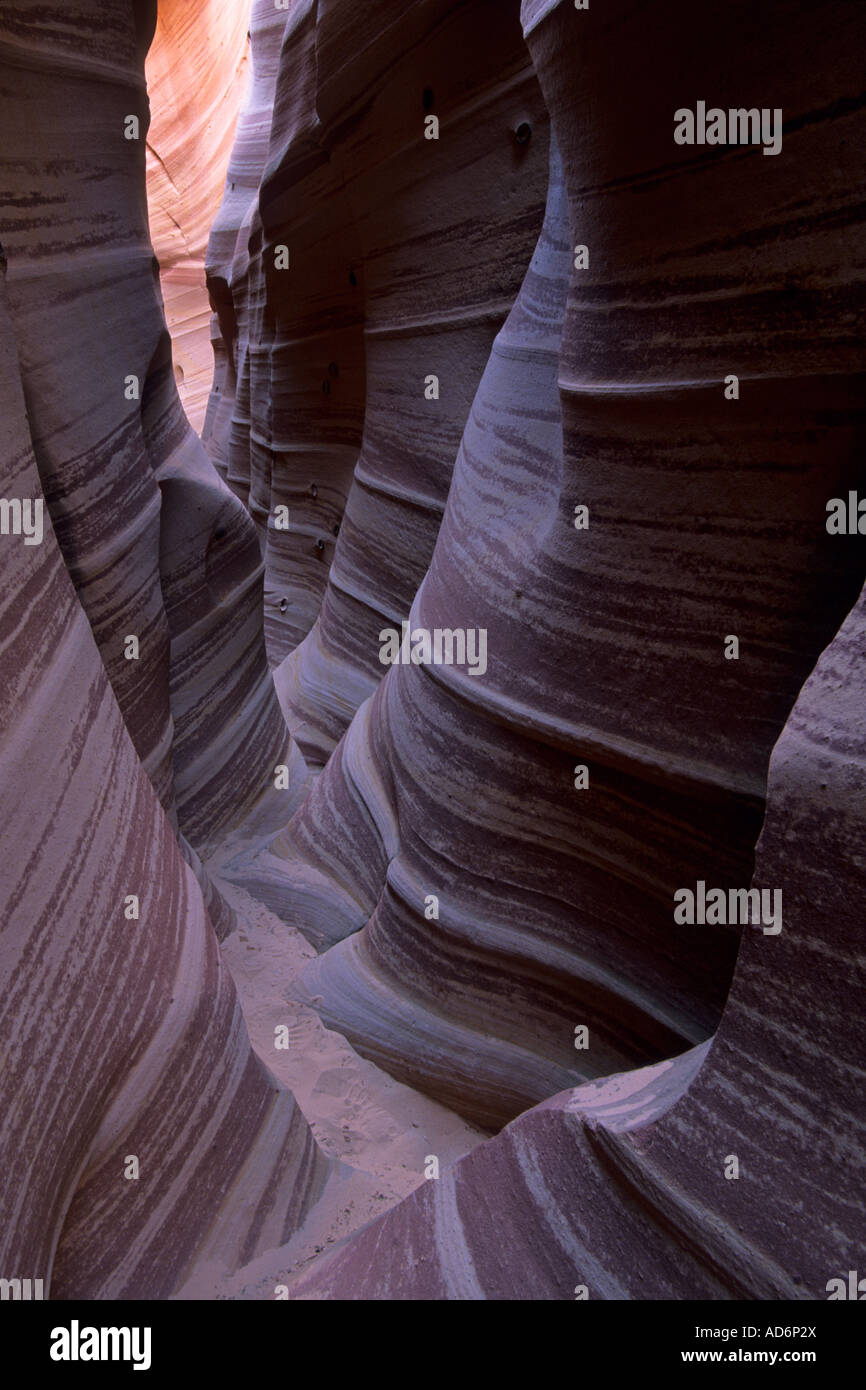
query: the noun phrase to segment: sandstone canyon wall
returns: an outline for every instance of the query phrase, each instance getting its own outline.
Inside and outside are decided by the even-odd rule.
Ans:
[[[723,1021],[712,1040],[669,1061],[586,1084],[544,1101],[330,1256],[294,1286],[297,1298],[366,1299],[546,1299],[805,1300],[826,1298],[829,1279],[858,1265],[866,1221],[863,1199],[863,1050],[855,1001],[862,996],[862,854],[866,744],[862,669],[866,650],[866,600],[862,596],[808,679],[772,755],[766,818],[758,846],[755,882],[765,888],[785,883],[786,921],[778,937],[750,927],[744,935]]]
[[[200,844],[246,806],[267,819],[267,765],[287,744],[264,661],[259,560],[252,524],[210,467],[178,404],[146,230],[144,151],[147,110],[142,68],[153,12],[89,0],[70,27],[34,4],[7,5],[0,16],[3,271],[0,310],[3,494],[43,508],[44,533],[38,545],[4,533],[2,754],[4,786],[2,912],[2,1264],[44,1282],[56,1297],[167,1297],[205,1260],[230,1267],[287,1239],[322,1191],[329,1168],[290,1094],[278,1087],[251,1049],[231,979],[219,959],[213,928],[230,916],[177,827]],[[246,789],[230,786],[237,739],[264,754],[260,778],[235,765]],[[125,117],[140,119],[140,141],[124,139]],[[213,917],[180,848],[199,868]],[[139,658],[124,659],[128,635],[137,638]],[[141,1173],[129,1181],[130,1157]]]
[[[147,137],[147,188],[151,240],[159,263],[166,322],[172,338],[174,372],[182,404],[192,427],[201,433],[213,374],[210,308],[204,273],[206,243],[218,208],[226,165],[234,140],[237,117],[247,71],[249,7],[246,0],[210,0],[205,4],[161,0],[145,69],[152,117]]]
[[[42,545],[3,534],[3,1005],[3,1262],[45,1272],[54,1296],[165,1298],[223,1271],[255,1296],[315,1299],[816,1299],[861,1257],[866,1134],[860,1033],[866,542],[830,528],[827,501],[864,491],[863,212],[857,195],[866,14],[853,0],[729,4],[724,23],[686,0],[575,6],[564,0],[254,1],[248,18],[229,6],[161,4],[148,107],[142,65],[157,22],[154,5],[82,0],[68,23],[32,0],[0,10],[0,333],[4,496],[45,501]],[[323,1154],[295,1100],[255,1054],[219,949],[241,900],[269,913],[276,937],[300,931],[320,954],[283,988],[384,1071],[475,1124],[490,1138],[297,1276],[280,1252],[347,1176]],[[674,111],[700,99],[780,113],[780,145],[676,142]],[[673,905],[697,886],[782,902],[779,920],[683,919]],[[205,278],[215,369],[200,440],[177,395],[180,365],[192,420],[201,397]],[[130,1201],[122,1167],[132,1154],[147,1174]],[[226,173],[205,256],[205,213]],[[150,144],[151,246],[143,194]],[[433,634],[446,634],[453,659],[436,659]]]
[[[749,883],[770,753],[804,679],[855,599],[863,580],[863,543],[840,544],[825,528],[825,497],[846,494],[862,477],[863,375],[848,316],[863,314],[855,289],[839,300],[848,262],[835,229],[851,201],[854,113],[831,102],[852,34],[834,29],[824,88],[802,91],[794,59],[768,72],[767,48],[755,43],[740,61],[741,81],[790,114],[789,161],[673,146],[668,108],[678,72],[616,62],[616,85],[604,59],[611,23],[625,28],[615,48],[627,51],[628,9],[608,5],[603,19],[526,7],[527,36],[563,159],[553,163],[547,223],[526,281],[492,351],[466,426],[432,562],[411,607],[412,630],[486,630],[488,669],[470,673],[445,664],[398,665],[385,676],[263,866],[263,891],[326,951],[306,981],[326,1020],[382,1065],[481,1123],[496,1126],[570,1082],[681,1052],[711,1034],[727,994],[739,937],[729,925],[679,926],[670,920],[675,891],[698,880],[727,889]],[[703,91],[722,84],[726,58],[688,6],[666,5],[658,17],[686,38],[689,73]],[[612,111],[610,140],[586,141],[580,116],[585,101]],[[777,49],[804,41],[792,10]],[[575,1053],[575,1027],[589,1028],[590,1048]],[[808,355],[797,329],[810,303]],[[644,122],[623,119],[630,102],[650,114]],[[726,376],[736,368],[739,398],[727,399]],[[856,223],[845,239],[853,257],[862,246]],[[802,215],[780,222],[778,208],[796,202]],[[739,659],[725,659],[727,636],[738,637]],[[747,275],[740,270],[741,243],[751,247]],[[578,506],[588,507],[589,526],[575,527]]]

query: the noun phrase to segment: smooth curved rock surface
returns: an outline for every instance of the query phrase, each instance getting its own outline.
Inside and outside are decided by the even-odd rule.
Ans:
[[[493,340],[520,284],[540,224],[545,188],[547,117],[520,32],[516,10],[482,0],[457,6],[441,0],[356,7],[304,0],[291,8],[283,37],[268,154],[256,211],[241,223],[226,292],[217,284],[215,303],[227,294],[220,358],[236,335],[236,399],[230,421],[223,375],[218,373],[211,402],[210,453],[259,523],[266,557],[266,616],[269,650],[285,715],[309,763],[323,765],[357,708],[382,679],[378,634],[383,625],[405,618],[434,548],[461,431]],[[246,151],[261,138],[260,105],[251,97],[258,119],[241,122],[230,171],[254,165]],[[253,25],[253,53],[261,52],[263,90],[270,75],[277,25]],[[212,276],[216,285],[232,210],[228,192],[212,241]],[[427,112],[442,122],[438,141],[424,138]],[[425,399],[425,383],[432,374],[439,380],[439,399]],[[274,525],[278,506],[289,508],[290,530]],[[280,246],[290,254],[289,270],[275,269]],[[525,144],[515,134],[522,125],[532,132]]]
[[[345,1201],[345,1171],[326,1159],[291,1095],[255,1057],[215,940],[234,920],[209,873],[240,882],[262,943],[283,924],[261,1013],[312,1005],[366,1057],[496,1135],[291,1282],[294,1298],[816,1299],[859,1261],[864,1226],[864,1057],[853,999],[862,983],[865,541],[826,530],[826,499],[863,489],[863,218],[855,159],[864,137],[859,68],[866,14],[853,0],[788,0],[728,6],[725,28],[683,0],[593,5],[533,0],[515,1],[298,0],[253,6],[250,78],[206,263],[216,370],[201,447],[181,409],[144,206],[147,107],[142,72],[155,6],[80,0],[72,14],[33,0],[11,0],[0,13],[0,473],[3,496],[46,500],[42,544],[3,533],[0,874],[0,1261],[48,1281],[52,1297],[234,1296],[315,1253],[324,1213]],[[675,144],[673,111],[699,98],[782,109],[784,152]],[[698,884],[782,893],[782,928],[676,924],[674,894]],[[381,629],[406,617],[415,629],[486,633],[483,663],[381,665]],[[321,952],[299,981],[286,965],[296,924]],[[207,48],[171,4],[184,65]]]
[[[379,1064],[482,1124],[497,1125],[574,1080],[674,1055],[713,1032],[727,993],[739,932],[729,926],[676,926],[673,894],[694,884],[748,886],[770,752],[807,673],[855,598],[863,579],[863,545],[827,534],[825,502],[859,483],[865,385],[850,319],[863,313],[859,290],[842,301],[837,288],[863,246],[859,222],[845,219],[854,170],[844,166],[862,115],[830,99],[851,40],[841,27],[826,38],[825,89],[801,90],[795,65],[775,67],[768,26],[763,44],[734,43],[741,83],[790,113],[790,160],[768,160],[754,147],[732,157],[675,146],[669,109],[676,73],[649,74],[630,38],[628,6],[580,16],[564,5],[528,11],[529,41],[563,155],[567,215],[553,179],[546,231],[513,312],[498,338],[466,426],[435,554],[412,608],[412,629],[486,629],[489,666],[482,675],[445,665],[400,665],[389,672],[262,868],[275,903],[284,859],[288,902],[323,955],[305,980],[325,1019]],[[686,33],[703,91],[722,86],[729,57],[674,3],[658,14]],[[610,66],[610,32],[635,61]],[[611,134],[597,116],[586,139],[586,108],[611,111]],[[804,298],[813,312],[806,356],[800,336]],[[736,366],[741,397],[725,399],[725,375]],[[780,223],[777,210],[794,200],[808,211]],[[573,246],[590,246],[589,269],[575,268]],[[586,765],[590,787],[576,791],[572,770]],[[577,505],[589,506],[589,529],[572,525]],[[589,1027],[589,1049],[574,1051],[577,1026]],[[728,634],[739,637],[739,660],[724,659]],[[744,276],[742,244],[758,248]],[[425,912],[430,893],[440,900],[437,921]]]
[[[147,54],[146,77],[152,114],[147,140],[147,184],[150,236],[159,265],[166,322],[172,338],[174,371],[181,402],[194,431],[201,433],[213,374],[213,357],[210,329],[211,312],[205,279],[205,252],[210,229],[219,205],[247,69],[249,0],[159,0],[155,34]]]
[[[266,631],[270,661],[275,667],[305,638],[319,613],[360,447],[364,414],[365,358],[362,328],[364,297],[362,286],[350,282],[361,253],[343,162],[317,111],[319,29],[316,4],[299,4],[291,10],[281,49],[267,160],[259,192],[255,222],[259,300],[251,323],[250,374],[251,410],[255,422],[250,439],[250,509],[264,536]],[[280,246],[291,262],[285,271],[275,268]],[[279,508],[287,508],[288,526],[280,526]]]
[[[166,1298],[202,1265],[233,1268],[288,1239],[320,1195],[332,1165],[323,1157],[291,1095],[277,1084],[251,1050],[232,982],[222,965],[202,896],[134,748],[89,625],[61,557],[46,509],[44,539],[34,547],[11,535],[1,537],[4,580],[0,602],[0,649],[5,673],[0,718],[4,803],[0,832],[3,872],[0,888],[0,1055],[3,1059],[3,1103],[0,1119],[0,1266],[10,1274],[42,1279],[53,1298]],[[4,281],[0,275],[0,482],[4,496],[43,498],[29,434]],[[129,919],[129,894],[138,897],[139,916]]]
[[[280,51],[288,14],[263,0],[253,0],[250,18],[250,64],[225,180],[223,196],[208,242],[206,268],[209,294],[214,313],[211,330],[216,369],[201,438],[216,468],[239,498],[247,503],[250,481],[249,321],[252,290],[250,236],[261,176],[266,162]]]
[[[862,960],[863,835],[866,775],[866,600],[863,596],[809,677],[773,753],[754,884],[765,889],[784,885],[785,923],[776,937],[747,928],[722,1023],[715,1038],[676,1059],[564,1092],[529,1112],[323,1260],[291,1288],[294,1298],[363,1299],[825,1299],[829,1281],[858,1266],[865,1226],[866,1130],[863,1039],[850,1003],[866,985]],[[731,1157],[738,1159],[739,1177],[729,1178]]]
[[[0,120],[4,134],[0,171],[8,294],[34,451],[57,537],[138,754],[166,809],[198,851],[241,821],[276,829],[293,802],[274,788],[274,767],[292,763],[299,775],[266,665],[261,612],[262,568],[250,519],[211,466],[179,405],[143,202],[148,109],[142,67],[154,16],[146,7],[116,9],[88,0],[70,26],[46,23],[44,7],[25,3],[5,7],[0,18],[0,56],[5,64]],[[139,139],[123,136],[129,114],[139,120]],[[139,658],[126,658],[128,635],[138,638]],[[100,37],[90,47],[83,36],[97,29]],[[86,101],[87,82],[97,86]]]

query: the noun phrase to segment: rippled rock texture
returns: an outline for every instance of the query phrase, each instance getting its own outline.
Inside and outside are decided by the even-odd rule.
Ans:
[[[329,1170],[293,1100],[254,1058],[213,938],[232,924],[205,864],[233,836],[230,874],[321,953],[290,988],[364,1056],[491,1133],[488,1141],[305,1272],[291,1287],[299,1298],[824,1298],[828,1280],[856,1266],[864,1212],[864,1059],[853,986],[862,982],[865,540],[827,529],[827,500],[864,492],[863,215],[857,192],[864,125],[860,70],[866,14],[854,0],[734,2],[719,16],[681,0],[575,6],[566,0],[299,0],[252,3],[248,78],[205,267],[216,369],[200,442],[181,410],[143,205],[148,114],[141,66],[156,18],[151,7],[83,0],[72,23],[22,0],[0,13],[3,464],[7,495],[45,497],[43,546],[3,535],[6,783],[2,1044],[14,1083],[0,1141],[12,1208],[3,1258],[55,1265],[53,1291],[166,1296],[212,1262],[234,1270],[286,1241],[325,1189]],[[226,11],[223,56],[209,67],[190,9],[168,4],[158,95],[177,72],[205,73],[202,113],[237,68],[242,29]],[[701,104],[779,111],[779,146],[677,143],[674,112]],[[778,922],[678,921],[674,904],[697,886],[782,895]],[[179,164],[194,170],[199,136],[168,100],[164,115]],[[67,1030],[62,1106],[48,1102],[59,1059],[33,999]],[[155,1182],[124,1202],[125,1156],[154,1154]],[[199,245],[215,157],[178,228]],[[439,632],[459,656],[435,662],[421,639]],[[226,144],[232,103],[221,108],[214,149]],[[8,1156],[24,1154],[27,1178],[15,1185]],[[393,665],[382,641],[409,630]]]
[[[862,962],[863,829],[866,750],[863,667],[866,656],[866,598],[862,597],[807,681],[773,753],[754,882],[765,889],[784,884],[786,908],[783,930],[774,937],[750,926],[744,936],[724,1018],[713,1040],[664,1063],[587,1084],[546,1100],[335,1252],[293,1287],[295,1298],[428,1299],[825,1299],[829,1281],[858,1266],[864,1227],[863,1039],[850,1005],[866,983]]]
[[[281,49],[272,5],[254,5],[252,35],[254,79],[230,164],[225,201],[211,239],[209,266],[228,368],[216,378],[208,448],[259,524],[266,562],[266,632],[284,712],[309,762],[324,764],[353,714],[381,679],[378,634],[384,624],[405,617],[432,554],[463,426],[494,337],[516,293],[540,226],[546,180],[547,118],[515,11],[486,0],[461,5],[425,0],[408,8],[395,0],[389,5],[296,4],[289,12]],[[250,211],[240,193],[265,162],[257,207]],[[263,132],[262,107],[275,88],[271,126]],[[440,139],[425,139],[428,114],[440,123]],[[288,511],[288,530],[280,526],[279,506]],[[290,266],[277,270],[281,247]]]
[[[545,226],[524,284],[494,345],[467,420],[432,561],[411,606],[411,629],[487,631],[486,670],[400,663],[380,681],[262,869],[263,891],[299,919],[324,954],[305,982],[325,1018],[379,1064],[492,1128],[571,1083],[682,1053],[713,1033],[726,997],[740,938],[736,926],[675,924],[674,893],[699,881],[726,889],[750,884],[770,753],[805,677],[856,598],[863,579],[863,543],[827,534],[825,502],[862,480],[863,378],[851,319],[863,317],[861,291],[840,292],[864,238],[850,206],[855,177],[849,154],[861,115],[833,98],[847,71],[842,21],[809,91],[769,47],[800,44],[809,11],[785,7],[786,20],[737,53],[741,86],[788,114],[784,156],[675,145],[672,119],[684,78],[707,93],[724,85],[726,57],[688,5],[659,5],[658,22],[683,35],[651,70],[631,37],[627,6],[578,15],[567,5],[524,8],[528,44],[551,116],[555,146]],[[575,1029],[589,1028],[589,1047],[575,1048]],[[368,402],[378,381],[368,359]]]
[[[194,853],[236,823],[277,825],[287,803],[273,785],[272,762],[286,760],[287,736],[265,664],[261,611],[261,569],[253,525],[210,465],[178,402],[146,225],[143,163],[148,114],[142,63],[155,18],[149,7],[85,0],[64,20],[25,0],[0,13],[0,241],[0,463],[4,496],[42,508],[42,535],[35,545],[4,525],[1,642],[3,655],[0,1054],[3,1060],[0,1136],[0,1261],[5,1277],[42,1278],[55,1297],[167,1297],[206,1264],[232,1268],[289,1239],[323,1189],[330,1168],[297,1107],[252,1052],[232,982],[220,962],[214,928],[225,931],[231,917]],[[139,120],[139,139],[124,138],[129,115]]]
[[[826,952],[842,975],[853,966],[857,829],[850,823],[830,855],[848,913],[810,909],[784,822],[795,813],[783,778],[766,824],[756,880],[792,904],[773,963],[769,935],[741,944],[741,926],[675,924],[674,894],[699,880],[726,890],[751,884],[771,753],[791,757],[797,692],[857,598],[864,576],[863,541],[827,533],[826,500],[863,485],[862,289],[848,281],[865,248],[851,152],[863,135],[852,41],[863,22],[853,5],[830,6],[808,85],[795,58],[814,32],[811,7],[780,4],[756,21],[748,7],[734,6],[727,49],[708,20],[683,3],[652,7],[662,53],[648,64],[630,7],[616,4],[578,15],[564,4],[525,4],[522,23],[554,132],[546,220],[529,272],[491,351],[467,419],[431,563],[405,616],[414,630],[486,630],[486,670],[401,663],[379,679],[296,816],[260,864],[260,892],[297,919],[323,953],[304,981],[323,1018],[382,1066],[492,1129],[541,1103],[437,1186],[434,1182],[301,1286],[319,1297],[566,1297],[583,1278],[597,1297],[821,1296],[827,1278],[853,1256],[857,1220],[847,1204],[863,1167],[861,1106],[845,1090],[859,1048],[830,983],[804,1035],[784,1001]],[[673,112],[702,92],[719,101],[736,70],[736,98],[784,112],[784,155],[675,144]],[[648,1212],[618,1210],[607,1162],[579,1155],[607,1109],[633,1090],[640,1096],[619,1158]],[[290,722],[313,687],[315,630],[276,672]],[[387,379],[367,328],[365,443]],[[734,1134],[747,1136],[752,1186],[724,1178]],[[660,1168],[635,1171],[628,1155],[650,1120]],[[862,756],[855,724],[836,772],[862,788]],[[811,1184],[828,1200],[819,1241],[802,1216]],[[800,794],[804,826],[829,789],[812,771]],[[813,745],[835,740],[833,703],[813,709]],[[625,1269],[620,1251],[650,1240],[655,1268]],[[549,1224],[550,1263],[526,1277],[540,1227]],[[340,574],[344,523],[317,627],[321,635]],[[821,1068],[839,1106],[823,1139]],[[367,544],[399,546],[402,531],[369,526]],[[561,1088],[613,1072],[619,1079],[549,1100]],[[324,37],[316,49],[323,112],[329,109]],[[320,762],[329,745],[298,730],[307,757]],[[752,1037],[762,989],[778,1007]],[[318,7],[318,25],[337,34],[339,5]],[[398,413],[406,372],[388,379],[390,411]],[[373,680],[378,642],[358,618]],[[502,1217],[514,1237],[513,1259],[501,1260]],[[823,672],[850,640],[850,626],[826,652]],[[697,1223],[694,1264],[679,1258]],[[737,1271],[733,1230],[748,1232]],[[705,1056],[735,976],[723,1027]],[[680,1205],[673,1238],[664,1228],[671,1206]],[[807,700],[830,696],[816,675]],[[852,704],[855,660],[845,657]]]
[[[273,795],[273,765],[287,762],[287,739],[266,666],[262,639],[260,559],[248,515],[218,477],[186,420],[177,395],[143,204],[148,107],[141,66],[146,39],[122,6],[90,52],[82,35],[98,27],[107,11],[95,5],[81,12],[79,32],[44,26],[44,9],[23,5],[5,8],[0,32],[9,55],[2,113],[6,178],[2,239],[8,262],[7,287],[32,437],[48,511],[138,755],[164,806],[199,850],[264,800],[275,803],[270,818],[277,824],[284,804]],[[102,82],[94,109],[80,99],[88,81]],[[47,85],[33,81],[43,67],[57,77]],[[125,656],[130,635],[138,640],[138,659]],[[241,747],[250,753],[246,766],[237,761]]]

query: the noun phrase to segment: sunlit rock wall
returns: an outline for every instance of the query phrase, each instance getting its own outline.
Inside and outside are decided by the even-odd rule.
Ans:
[[[167,324],[172,337],[173,365],[180,398],[193,429],[201,433],[214,370],[210,328],[211,312],[205,278],[205,249],[219,204],[247,72],[249,0],[160,0],[154,38],[147,55],[146,74],[152,117],[147,139],[147,190],[151,241],[160,266],[160,280]]]

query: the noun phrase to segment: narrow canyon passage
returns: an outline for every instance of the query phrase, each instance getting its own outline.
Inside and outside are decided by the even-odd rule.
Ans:
[[[573,4],[568,0],[77,0],[74,13],[30,0],[0,7],[0,463],[3,469],[2,720],[0,1275],[43,1279],[52,1299],[816,1300],[863,1256],[866,1119],[861,1035],[866,531],[863,206],[857,195],[866,14],[854,0],[732,0],[724,26],[689,0]]]

